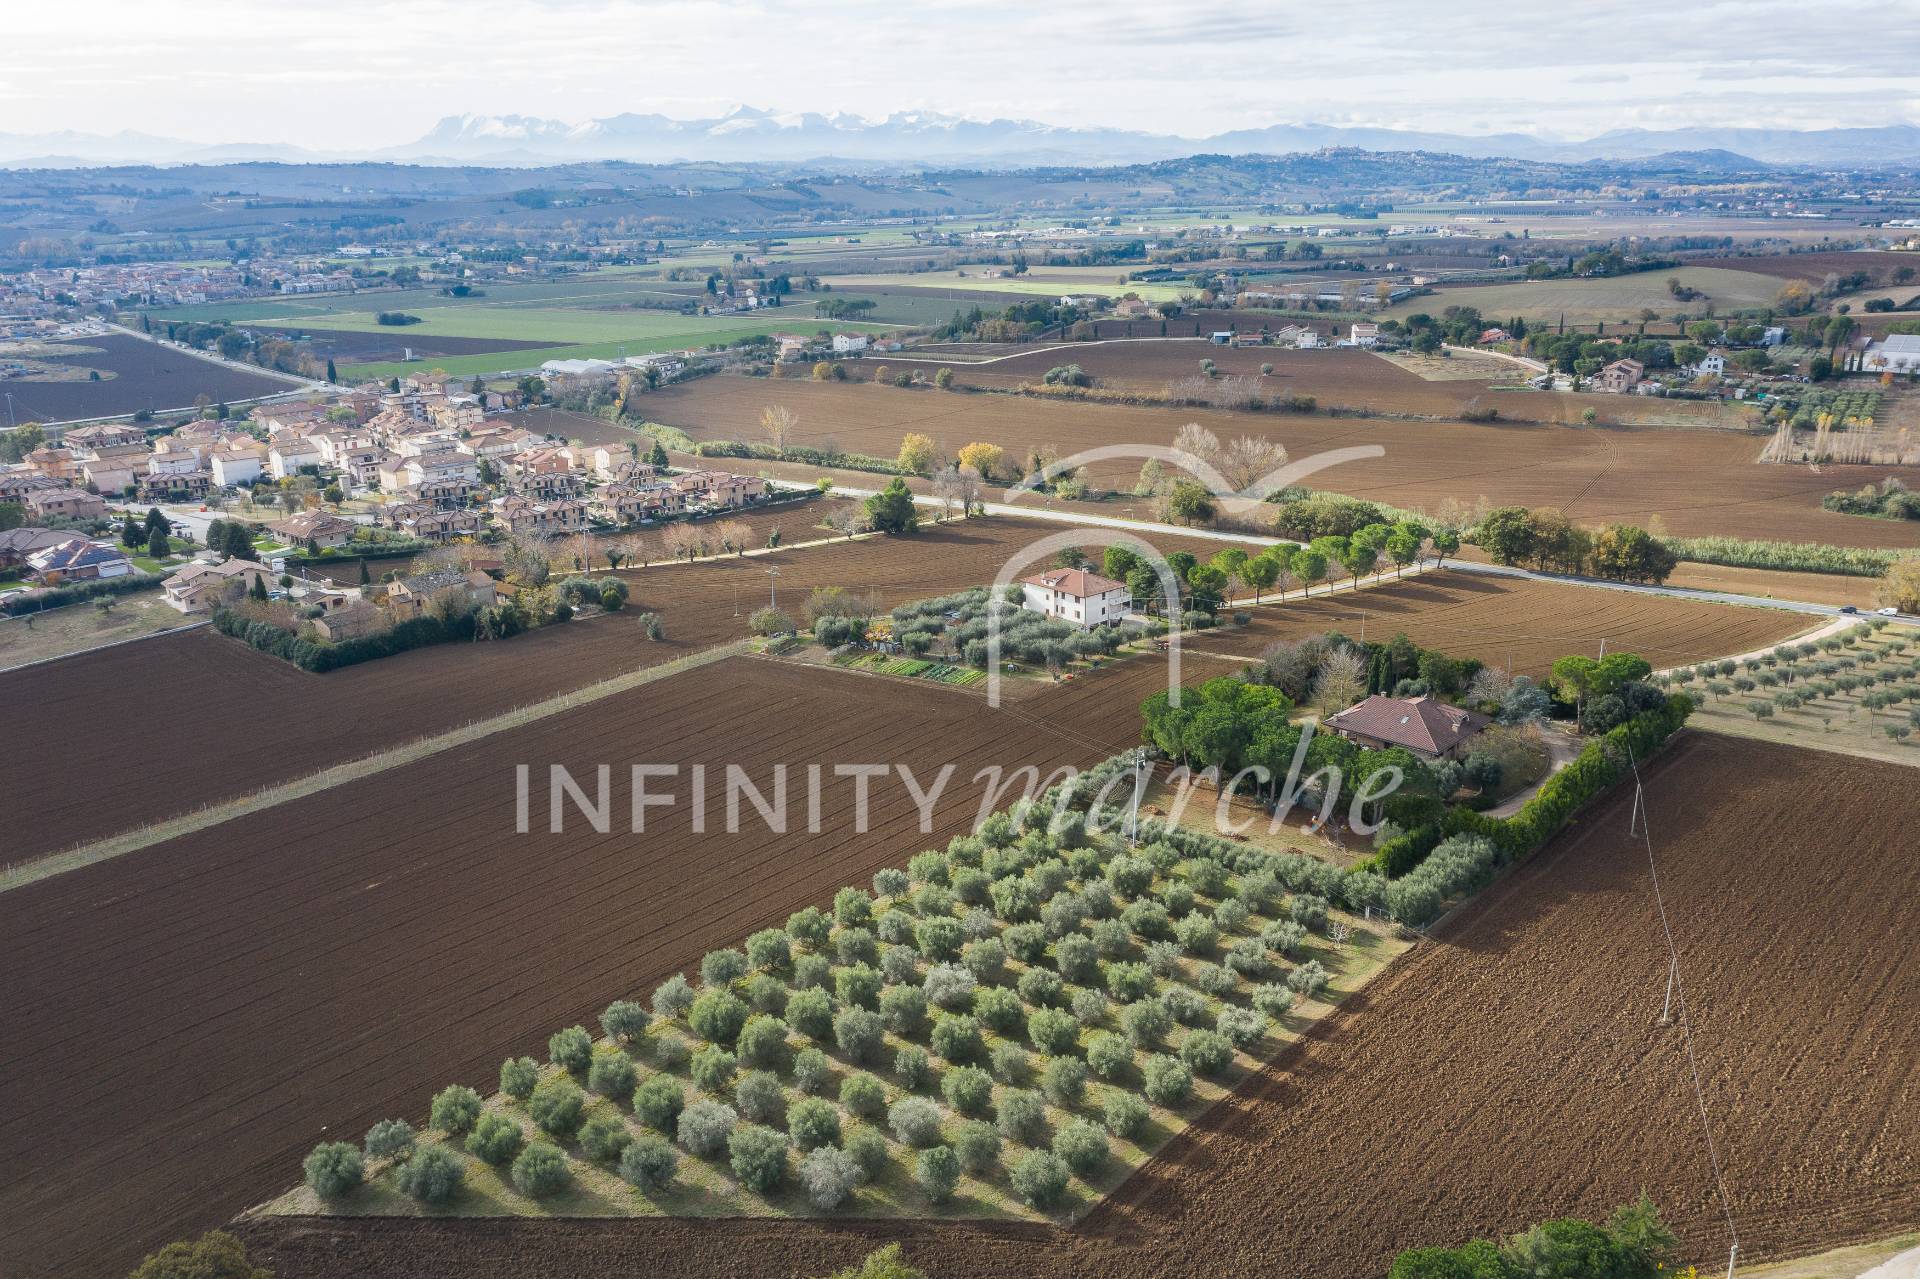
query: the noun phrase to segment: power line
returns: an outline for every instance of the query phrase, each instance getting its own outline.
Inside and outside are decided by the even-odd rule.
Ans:
[[[1677,996],[1683,1040],[1704,1137],[1729,1234],[1728,1279],[1732,1279],[1739,1249],[1738,1237],[1721,1163],[1711,1128],[1700,1071],[1695,1050],[1693,1031],[1676,942],[1664,902],[1650,830],[1650,814],[1645,801],[1644,784],[1631,748],[1629,758],[1636,785],[1634,811],[1647,852],[1650,876],[1658,914],[1669,953],[1669,1008]]]

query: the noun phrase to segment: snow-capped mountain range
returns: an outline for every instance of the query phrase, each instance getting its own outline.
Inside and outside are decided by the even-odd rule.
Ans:
[[[1624,129],[1573,142],[1515,133],[1476,135],[1310,124],[1282,124],[1194,138],[1113,129],[1064,127],[1026,120],[977,120],[935,112],[900,112],[876,121],[845,113],[784,113],[742,106],[710,119],[676,119],[659,113],[628,113],[576,123],[514,114],[448,116],[414,142],[368,152],[331,150],[286,144],[197,144],[130,131],[113,134],[0,134],[0,165],[14,167],[128,164],[205,164],[265,160],[296,162],[381,160],[431,164],[531,166],[582,161],[847,161],[892,165],[1088,165],[1140,163],[1200,153],[1285,154],[1338,146],[1384,151],[1427,150],[1470,156],[1566,162],[1634,159],[1674,152],[1725,151],[1771,164],[1860,166],[1920,163],[1920,125],[1805,131],[1745,128]]]

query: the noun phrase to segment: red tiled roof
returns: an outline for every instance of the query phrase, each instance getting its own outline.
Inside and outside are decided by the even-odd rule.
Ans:
[[[1326,720],[1328,726],[1432,755],[1442,755],[1484,727],[1488,720],[1478,713],[1448,705],[1426,696],[1402,699],[1376,694]]]
[[[1049,570],[1025,579],[1024,583],[1054,590],[1071,597],[1084,599],[1127,589],[1124,583],[1080,569],[1062,569]]]

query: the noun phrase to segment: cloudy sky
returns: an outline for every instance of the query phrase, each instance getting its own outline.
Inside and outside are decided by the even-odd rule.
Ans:
[[[10,5],[0,49],[0,133],[140,131],[204,142],[286,142],[318,149],[371,148],[413,140],[446,115],[516,113],[575,121],[627,111],[715,115],[734,105],[880,116],[904,109],[1200,135],[1277,123],[1361,124],[1468,133],[1523,131],[1571,139],[1624,127],[1727,125],[1798,128],[1920,122],[1920,0],[1704,0],[1611,0],[1590,6],[1535,0],[1375,0],[1363,5],[1117,0],[1040,6],[1024,0],[654,2],[650,0],[331,0],[298,6],[249,0],[92,0],[80,24],[64,4]]]

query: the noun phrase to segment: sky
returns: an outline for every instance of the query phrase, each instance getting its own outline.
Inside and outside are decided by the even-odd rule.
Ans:
[[[11,5],[0,50],[0,134],[141,132],[205,143],[276,142],[323,150],[370,149],[412,141],[449,114],[523,114],[575,122],[630,111],[699,118],[737,105],[875,117],[910,110],[1202,136],[1280,123],[1368,125],[1461,133],[1521,132],[1577,139],[1619,128],[1712,125],[1807,128],[1920,122],[1920,0],[1558,1],[1518,0],[1370,0],[1366,5],[1122,0],[1043,5],[1028,0],[746,1],[562,0],[334,0],[302,5],[233,0],[91,0],[81,24],[63,4]]]

